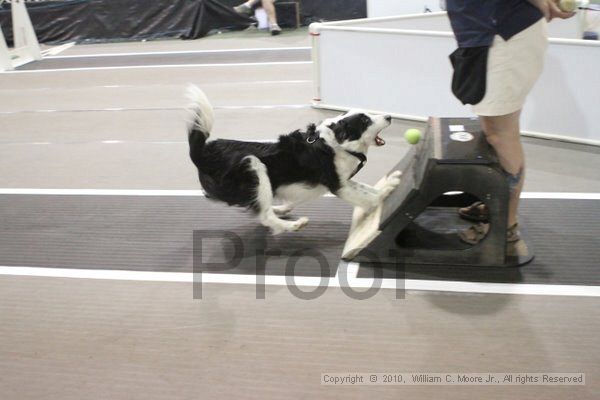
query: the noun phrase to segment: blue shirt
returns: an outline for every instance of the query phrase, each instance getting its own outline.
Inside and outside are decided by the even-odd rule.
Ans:
[[[539,9],[526,0],[447,0],[447,12],[459,47],[469,47],[490,46],[496,33],[506,40],[537,22],[543,15]]]

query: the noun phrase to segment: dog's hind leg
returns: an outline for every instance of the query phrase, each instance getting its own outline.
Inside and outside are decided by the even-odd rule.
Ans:
[[[295,205],[290,203],[285,203],[281,205],[272,206],[272,208],[274,212],[277,216],[284,216],[290,213],[293,209]]]
[[[278,234],[284,232],[298,231],[308,223],[308,218],[304,217],[294,221],[282,220],[276,215],[273,209],[273,193],[270,181],[267,172],[266,166],[255,156],[249,156],[245,158],[249,161],[249,167],[256,173],[258,180],[258,184],[256,190],[256,197],[255,201],[261,223],[272,230],[273,234]]]
[[[284,216],[291,212],[293,209],[302,204],[320,197],[328,192],[328,189],[322,185],[311,185],[303,183],[297,183],[295,184],[283,185],[278,188],[274,196],[282,201],[282,205],[273,206],[273,209],[276,215],[280,216]]]

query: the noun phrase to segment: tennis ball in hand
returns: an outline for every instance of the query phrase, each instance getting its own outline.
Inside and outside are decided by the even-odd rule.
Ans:
[[[420,141],[421,137],[421,132],[420,130],[415,128],[411,128],[411,129],[406,130],[404,136],[407,142],[411,144],[416,144]]]
[[[572,12],[576,10],[579,4],[580,3],[576,0],[560,0],[559,5],[559,7],[562,11],[567,12]]]

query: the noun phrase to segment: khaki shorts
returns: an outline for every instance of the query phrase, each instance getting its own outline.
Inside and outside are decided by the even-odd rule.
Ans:
[[[495,36],[493,43],[489,50],[486,83],[486,92],[481,102],[472,106],[473,112],[478,115],[487,116],[497,116],[509,114],[522,109],[527,96],[542,72],[546,50],[548,45],[548,38],[546,20],[542,19],[506,41],[499,36]]]

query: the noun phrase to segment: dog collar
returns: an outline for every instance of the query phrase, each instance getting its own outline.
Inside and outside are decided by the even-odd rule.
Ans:
[[[367,160],[367,158],[365,154],[357,152],[346,150],[344,149],[347,153],[359,159],[360,163],[350,176],[350,178],[351,178],[357,174],[364,166]],[[320,136],[318,132],[314,132],[316,133],[307,135],[306,141],[310,144],[311,144],[320,139]]]
[[[357,174],[364,166],[367,160],[367,159],[366,155],[362,153],[345,150],[346,152],[355,157],[359,159],[360,163],[354,171],[350,176],[350,178],[351,178]]]
[[[313,144],[316,140],[320,139],[320,135],[316,130],[315,132],[311,134],[309,133],[308,132],[306,140],[309,144]]]

